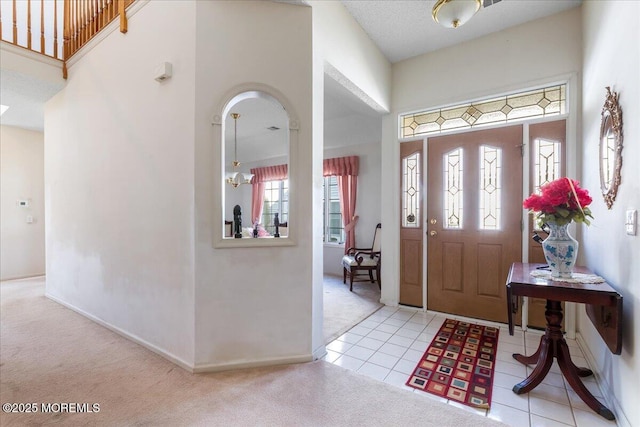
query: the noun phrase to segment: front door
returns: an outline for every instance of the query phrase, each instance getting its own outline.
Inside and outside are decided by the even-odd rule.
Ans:
[[[427,224],[427,308],[432,310],[492,321],[507,322],[505,280],[511,264],[522,260],[522,125],[430,138],[427,142],[428,159]]]

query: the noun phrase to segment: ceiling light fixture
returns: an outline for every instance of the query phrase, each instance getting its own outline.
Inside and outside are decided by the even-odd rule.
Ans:
[[[481,0],[438,0],[434,6],[432,12],[433,20],[447,28],[456,28],[467,22],[481,7]]]
[[[232,113],[230,114],[234,121],[234,159],[232,163],[233,171],[226,173],[226,182],[235,188],[242,184],[251,184],[251,181],[254,175],[250,173],[242,173],[234,170],[240,166],[240,163],[237,159],[237,120],[241,115],[238,113]]]

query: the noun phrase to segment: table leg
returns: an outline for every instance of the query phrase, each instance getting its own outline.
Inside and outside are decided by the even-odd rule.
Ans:
[[[528,357],[516,354],[512,355],[515,359],[524,364],[531,364],[535,362],[536,366],[533,372],[523,381],[513,387],[513,391],[517,394],[522,394],[530,391],[534,388],[542,381],[549,371],[556,353],[556,345],[558,341],[563,339],[561,327],[561,323],[563,318],[561,303],[556,301],[547,300],[545,315],[547,323],[545,334],[541,339],[538,349],[534,355]]]
[[[513,391],[517,394],[527,393],[536,387],[542,381],[549,371],[555,357],[562,373],[571,387],[586,404],[598,414],[609,420],[615,419],[613,413],[596,399],[583,384],[579,377],[584,377],[592,374],[591,370],[578,367],[572,362],[567,344],[562,333],[561,324],[563,317],[561,304],[559,301],[547,300],[545,315],[547,322],[545,333],[536,352],[529,357],[518,354],[512,355],[515,359],[524,364],[537,363],[534,371],[523,381],[513,386]]]
[[[586,376],[581,374],[582,370],[592,372],[587,369],[577,367],[571,362],[570,355],[566,342],[563,340],[559,345],[557,357],[558,363],[561,370],[571,387],[586,404],[598,414],[609,420],[614,420],[615,418],[614,414],[606,407],[597,400],[584,385],[578,376]]]
[[[527,356],[520,354],[512,354],[512,357],[522,364],[530,365],[538,362],[539,356],[544,346],[548,346],[548,343],[543,345],[543,341],[545,337],[543,336],[540,341],[538,348],[534,354]]]
[[[581,367],[579,367],[573,363],[569,358],[566,362],[567,362],[570,367],[574,370],[579,377],[587,377],[592,375],[593,373],[590,369]]]

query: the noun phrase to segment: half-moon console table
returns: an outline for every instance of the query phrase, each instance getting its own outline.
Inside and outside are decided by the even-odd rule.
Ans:
[[[513,391],[517,394],[527,393],[536,387],[547,374],[555,357],[563,375],[567,380],[571,387],[590,408],[600,415],[609,420],[615,419],[614,414],[594,397],[579,378],[592,375],[592,371],[586,368],[577,367],[571,360],[567,344],[564,338],[561,325],[563,317],[561,302],[573,302],[586,304],[587,314],[613,354],[620,354],[622,342],[622,296],[606,283],[588,284],[563,282],[531,276],[531,272],[543,268],[544,264],[513,263],[506,282],[509,326],[510,336],[514,333],[513,312],[513,299],[522,296],[547,299],[545,315],[547,323],[544,335],[536,352],[529,356],[513,354],[514,358],[521,363],[528,365],[536,364],[533,372],[524,380],[513,387]],[[592,274],[589,270],[583,267],[575,267],[574,272]]]

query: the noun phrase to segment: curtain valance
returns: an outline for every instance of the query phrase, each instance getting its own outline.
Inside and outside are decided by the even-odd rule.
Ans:
[[[357,176],[359,171],[359,156],[348,156],[346,157],[324,159],[323,164],[323,176]]]
[[[357,176],[359,172],[359,156],[348,156],[343,157],[324,159],[323,164],[323,176]],[[254,168],[249,171],[255,176],[253,180],[254,183],[288,179],[288,164],[278,165]]]
[[[254,174],[253,183],[265,182],[270,181],[280,180],[284,180],[288,179],[288,164],[281,164],[283,165],[278,165],[254,168],[249,171]]]

